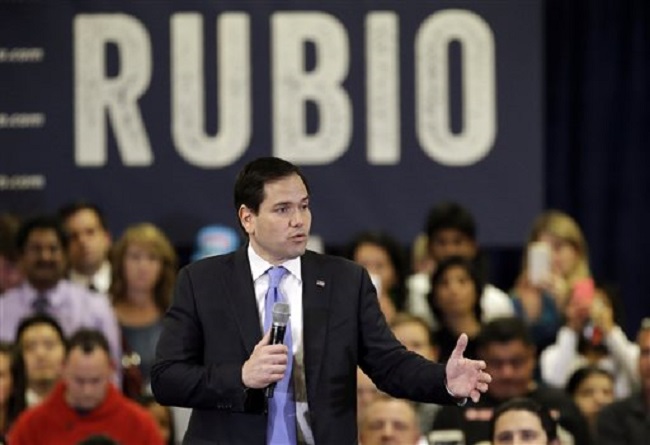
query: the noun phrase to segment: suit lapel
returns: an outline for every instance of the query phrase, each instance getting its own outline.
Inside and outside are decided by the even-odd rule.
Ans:
[[[330,298],[329,294],[331,286],[328,287],[328,283],[331,279],[330,274],[318,265],[319,256],[311,252],[307,252],[302,258],[303,300],[303,342],[305,374],[307,385],[308,400],[312,401],[316,395],[317,384],[325,351],[324,345],[326,339]]]
[[[228,295],[231,308],[237,321],[242,339],[245,347],[250,356],[255,346],[262,338],[261,326],[258,307],[256,301],[251,269],[246,250],[247,246],[244,246],[234,253],[234,267],[232,279],[225,281],[231,284],[226,293]]]

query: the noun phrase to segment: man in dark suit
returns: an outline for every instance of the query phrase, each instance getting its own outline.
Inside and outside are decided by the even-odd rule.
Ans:
[[[348,444],[357,442],[356,407],[356,366],[360,366],[382,390],[394,396],[424,402],[451,404],[470,397],[476,402],[492,378],[483,371],[486,363],[462,358],[468,337],[462,335],[455,350],[446,366],[431,362],[405,349],[393,336],[380,311],[374,287],[364,269],[345,259],[305,251],[311,223],[308,182],[296,166],[279,158],[260,158],[246,165],[236,180],[234,195],[239,221],[248,238],[248,245],[233,253],[201,260],[180,270],[173,305],[165,316],[152,373],[152,390],[160,403],[194,408],[184,442],[190,444],[283,444],[287,443]],[[270,344],[269,330],[265,334],[262,322],[270,311],[266,309],[265,294],[273,288],[270,269],[279,267],[285,274],[276,290],[291,307],[290,325],[287,330],[292,345]],[[287,390],[276,392],[273,399],[265,397],[264,389],[271,384],[280,385],[288,380]],[[276,419],[283,421],[292,438],[277,439]],[[277,401],[288,394],[292,398],[282,412],[274,411]]]

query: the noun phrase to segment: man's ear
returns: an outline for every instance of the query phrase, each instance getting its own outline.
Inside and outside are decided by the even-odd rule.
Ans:
[[[241,225],[248,234],[251,234],[254,228],[254,217],[255,215],[251,209],[246,206],[242,204],[238,211],[238,215]]]

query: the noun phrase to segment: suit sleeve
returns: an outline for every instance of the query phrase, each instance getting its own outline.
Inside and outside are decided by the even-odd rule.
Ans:
[[[253,390],[246,391],[241,381],[241,363],[218,363],[204,364],[204,327],[198,312],[195,296],[195,290],[188,269],[184,267],[179,274],[173,302],[163,320],[163,327],[156,351],[156,358],[151,373],[153,393],[159,402],[166,405],[194,408],[213,409],[237,412],[261,411],[260,400],[263,402],[262,392]]]
[[[443,404],[452,404],[456,402],[449,396],[444,386],[445,372],[445,366],[441,364],[432,362],[415,353],[409,351],[395,338],[387,324],[384,316],[381,312],[374,287],[367,273],[362,271],[359,300],[359,364],[362,369],[375,383],[379,389],[395,397],[404,398],[420,402]]]

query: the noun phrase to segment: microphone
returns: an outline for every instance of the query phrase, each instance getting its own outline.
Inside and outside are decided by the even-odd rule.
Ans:
[[[272,314],[272,320],[270,345],[283,344],[285,334],[287,325],[290,315],[290,307],[288,303],[277,302],[273,305]],[[275,382],[268,385],[265,389],[265,394],[267,398],[272,398],[276,384]]]

